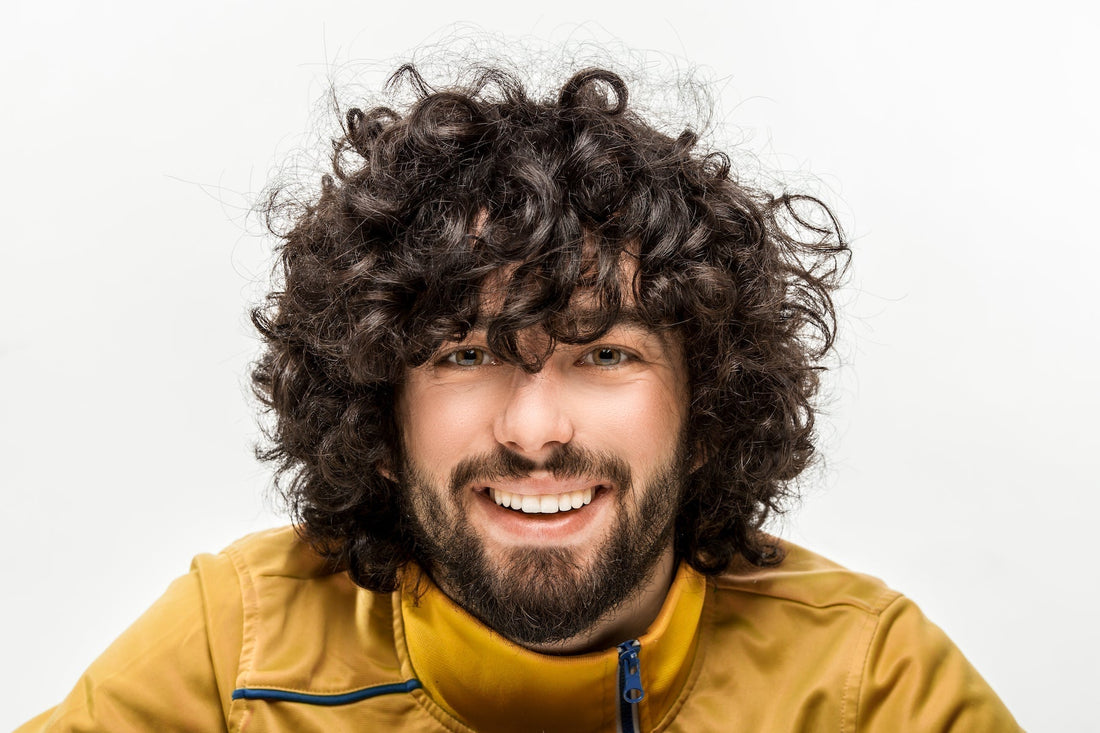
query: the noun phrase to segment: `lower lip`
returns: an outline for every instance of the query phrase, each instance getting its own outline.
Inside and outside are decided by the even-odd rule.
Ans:
[[[500,534],[511,540],[529,543],[554,543],[558,544],[583,537],[588,529],[594,525],[612,500],[613,492],[605,487],[597,489],[590,503],[579,508],[557,513],[526,513],[495,504],[488,491],[478,492],[474,503],[476,511],[483,516],[484,522],[474,522],[485,526],[489,534]]]

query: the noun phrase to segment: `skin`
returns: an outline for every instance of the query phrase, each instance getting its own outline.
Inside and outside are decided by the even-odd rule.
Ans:
[[[478,538],[492,567],[500,564],[519,548],[566,547],[578,568],[587,569],[605,545],[619,511],[638,513],[641,491],[674,460],[688,412],[689,391],[683,349],[677,339],[632,323],[621,323],[592,345],[558,345],[539,372],[531,374],[495,358],[488,350],[483,333],[473,332],[462,342],[445,344],[427,364],[410,370],[396,403],[407,459],[425,480],[432,502],[454,522],[466,522]],[[504,448],[540,465],[554,452],[566,444],[619,457],[631,468],[631,488],[619,487],[601,476],[560,479],[540,468],[519,479],[474,480],[452,492],[449,478],[458,461]],[[647,576],[625,601],[594,621],[587,631],[564,641],[529,646],[537,651],[564,654],[599,649],[642,634],[658,614],[676,568],[670,537]],[[597,487],[592,504],[571,511],[548,515],[528,515],[498,506],[490,499],[489,486],[524,495],[554,494],[586,487]],[[461,604],[461,594],[448,586],[445,576],[435,578],[441,589]],[[537,348],[538,334],[525,334]]]

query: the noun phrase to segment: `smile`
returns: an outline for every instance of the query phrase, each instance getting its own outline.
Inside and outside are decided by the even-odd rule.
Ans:
[[[549,514],[573,510],[589,504],[592,500],[594,493],[594,488],[583,489],[556,494],[524,495],[490,487],[489,494],[493,501],[500,506],[530,514]]]

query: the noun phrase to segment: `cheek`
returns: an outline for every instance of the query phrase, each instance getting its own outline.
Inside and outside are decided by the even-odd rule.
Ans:
[[[401,401],[399,413],[406,450],[410,458],[423,469],[440,476],[446,475],[457,461],[470,455],[482,440],[488,425],[487,400],[474,394],[472,390],[464,390],[442,387],[429,387],[417,391]]]
[[[578,440],[589,445],[602,445],[624,456],[630,456],[637,465],[660,463],[675,451],[687,413],[687,397],[660,382],[644,382],[639,384],[625,385],[590,396],[578,402],[585,415],[583,431],[578,431]]]

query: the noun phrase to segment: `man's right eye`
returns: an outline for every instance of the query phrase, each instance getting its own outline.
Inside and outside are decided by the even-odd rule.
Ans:
[[[447,363],[462,367],[473,367],[495,363],[490,353],[484,349],[475,347],[467,347],[451,352],[442,360]]]

